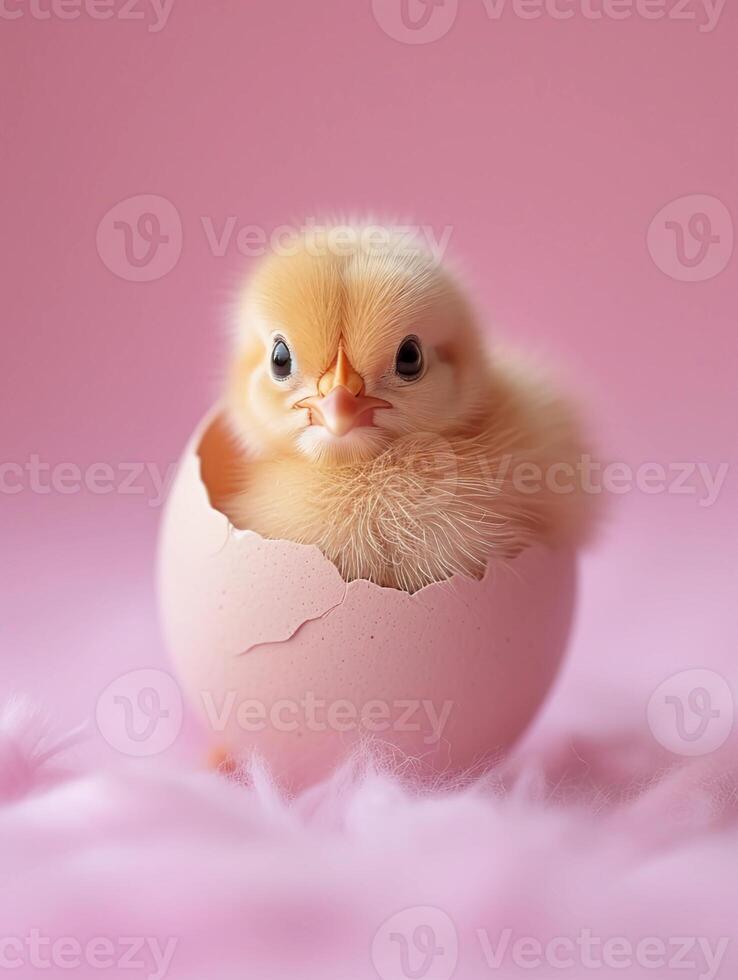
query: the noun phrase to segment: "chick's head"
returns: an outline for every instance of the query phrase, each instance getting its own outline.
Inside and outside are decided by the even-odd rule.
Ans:
[[[275,455],[298,454],[319,465],[349,463],[375,458],[403,437],[429,434],[444,435],[464,425],[479,407],[484,388],[486,355],[468,306],[459,287],[433,256],[403,235],[387,230],[370,238],[364,229],[338,227],[303,235],[286,254],[272,255],[261,264],[245,293],[239,309],[237,342],[228,384],[227,399],[231,423],[247,447],[256,452]]]

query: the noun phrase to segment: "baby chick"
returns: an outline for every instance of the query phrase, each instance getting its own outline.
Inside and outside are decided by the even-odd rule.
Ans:
[[[570,543],[580,534],[584,502],[573,478],[583,448],[571,407],[530,371],[488,350],[462,289],[434,257],[393,231],[369,239],[359,227],[306,232],[289,255],[271,255],[258,269],[240,304],[238,335],[224,396],[228,421],[240,447],[241,464],[234,480],[238,490],[217,502],[235,526],[269,537],[317,545],[348,581],[360,578],[411,592],[456,574],[482,577],[490,560],[511,558],[533,542]]]

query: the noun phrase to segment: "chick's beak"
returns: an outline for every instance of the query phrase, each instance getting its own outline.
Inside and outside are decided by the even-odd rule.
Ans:
[[[295,404],[295,408],[309,408],[311,424],[322,425],[335,436],[342,436],[356,427],[374,425],[373,413],[375,409],[392,407],[389,402],[364,394],[365,387],[363,379],[354,369],[342,347],[339,347],[337,356],[330,368],[320,377],[318,384],[318,394],[304,399]]]

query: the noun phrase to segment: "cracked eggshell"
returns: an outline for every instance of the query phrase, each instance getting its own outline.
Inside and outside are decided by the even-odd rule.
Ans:
[[[363,581],[344,582],[335,566],[315,547],[263,538],[252,532],[235,530],[222,513],[212,507],[201,474],[200,446],[217,417],[214,412],[201,426],[183,456],[164,515],[159,554],[159,597],[164,631],[183,689],[209,729],[214,744],[240,756],[256,751],[284,784],[296,790],[324,776],[357,745],[370,739],[417,761],[417,768],[432,775],[457,773],[479,765],[512,744],[533,717],[557,674],[570,630],[576,585],[575,556],[535,546],[508,564],[491,564],[483,581],[457,577],[410,594]]]

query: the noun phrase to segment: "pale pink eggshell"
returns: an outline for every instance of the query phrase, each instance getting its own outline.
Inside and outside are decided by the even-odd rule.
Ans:
[[[492,563],[482,582],[459,577],[427,587],[414,595],[361,581],[345,583],[334,565],[315,547],[264,539],[252,532],[235,530],[225,516],[211,506],[200,472],[198,445],[211,417],[199,428],[182,459],[164,515],[159,554],[160,608],[167,642],[185,692],[211,731],[215,743],[238,755],[258,751],[281,781],[295,789],[326,775],[350,750],[368,739],[416,761],[418,770],[431,774],[453,774],[477,767],[512,744],[533,717],[556,676],[569,635],[576,590],[576,561],[572,553],[535,546],[507,565]]]

